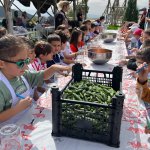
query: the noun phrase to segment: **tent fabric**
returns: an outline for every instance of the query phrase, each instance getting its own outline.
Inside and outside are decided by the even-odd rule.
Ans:
[[[21,4],[27,7],[30,7],[30,0],[18,0]]]
[[[41,10],[40,8],[40,13],[46,13],[50,6],[53,5],[53,0],[47,0],[48,1],[45,0],[18,0],[21,4],[27,7],[30,7],[30,3],[31,1],[37,10],[42,6]],[[46,1],[46,3],[44,2]]]

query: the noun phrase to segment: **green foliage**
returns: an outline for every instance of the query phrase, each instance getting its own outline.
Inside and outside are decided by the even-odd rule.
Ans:
[[[117,29],[121,26],[115,25],[110,25],[106,28],[109,30],[119,30]]]
[[[137,6],[137,0],[129,0],[128,3],[127,7],[124,17],[123,21],[124,20],[125,21],[129,21],[138,22],[138,14],[139,16]]]

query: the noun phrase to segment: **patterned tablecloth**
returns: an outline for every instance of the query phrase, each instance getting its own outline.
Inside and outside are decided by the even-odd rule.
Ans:
[[[42,95],[38,101],[38,106],[34,105],[30,111],[20,120],[16,124],[20,125],[21,129],[21,132],[23,140],[23,144],[24,150],[111,150],[116,149],[100,143],[91,142],[82,140],[75,139],[63,137],[51,137],[52,125],[52,117],[51,96],[49,91],[48,91]],[[126,95],[124,103],[124,108],[121,127],[120,142],[120,148],[116,148],[119,150],[150,150],[150,135],[146,135],[144,132],[144,128],[146,124],[146,118],[147,112],[143,102],[139,100],[135,93],[135,85],[136,81],[134,78],[130,78],[127,73],[131,72],[124,67],[123,82],[123,91]],[[126,52],[124,43],[116,41],[114,43],[105,45],[104,46],[110,47],[113,51],[113,56],[109,63],[103,66],[97,66],[98,69],[105,68],[105,70],[113,70],[113,63],[115,66],[122,55],[122,53],[118,51],[124,51],[124,56]],[[71,77],[58,78],[58,86],[60,87],[64,86]],[[150,110],[150,107],[147,107],[147,110]]]

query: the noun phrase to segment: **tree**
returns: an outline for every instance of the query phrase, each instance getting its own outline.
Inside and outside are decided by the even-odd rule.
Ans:
[[[138,22],[138,15],[139,15],[137,7],[137,0],[129,0],[127,6],[126,11],[124,17],[124,21],[129,21]]]
[[[13,24],[12,17],[11,6],[13,2],[13,0],[4,0],[4,1],[3,5],[6,19],[8,33],[11,33],[12,35],[13,31]]]
[[[88,0],[79,0],[81,1],[77,1],[77,4],[75,10],[76,8],[76,12],[74,12],[73,8],[71,8],[67,14],[68,17],[72,18],[74,18],[72,17],[77,15],[73,13],[76,13],[77,13],[79,9],[82,9],[85,17],[84,19],[86,19],[87,14],[89,9],[88,4]]]

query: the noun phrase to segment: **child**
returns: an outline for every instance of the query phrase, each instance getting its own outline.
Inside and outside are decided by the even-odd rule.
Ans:
[[[52,51],[52,47],[48,42],[42,41],[38,41],[35,45],[34,49],[35,51],[36,57],[31,65],[34,70],[38,71],[43,70],[47,68],[46,61],[51,60],[52,60],[53,55]]]
[[[64,57],[67,59],[73,59],[77,57],[78,53],[72,53],[71,48],[70,50],[70,45],[69,41],[70,37],[70,33],[68,29],[65,25],[61,24],[63,25],[59,25],[57,28],[56,33],[58,29],[60,33],[61,30],[67,37],[66,46],[62,53],[63,53]]]
[[[50,34],[47,39],[48,43],[50,43],[52,45],[53,49],[53,59],[48,61],[47,62],[47,67],[49,67],[54,64],[59,64],[63,62],[64,57],[59,54],[61,50],[61,40],[59,35],[55,34]]]
[[[21,40],[23,40],[25,44],[27,44],[28,57],[30,58],[30,64],[28,64],[28,70],[31,71],[35,71],[31,64],[32,64],[34,60],[36,55],[35,54],[34,49],[34,45],[33,40],[32,42],[29,38],[25,37],[19,37],[23,39]],[[39,95],[37,91],[37,87],[35,87],[30,90],[31,92],[30,91],[31,95],[36,102],[39,98]]]
[[[142,58],[143,62],[146,62],[148,65],[148,67],[147,67],[142,71],[138,74],[137,83],[137,87],[135,88],[140,88],[141,86],[142,90],[141,100],[142,98],[142,100],[150,103],[150,89],[149,89],[147,84],[148,78],[148,74],[150,71],[150,64],[149,66],[150,62],[150,48],[145,48],[144,52],[143,50],[142,53]],[[139,69],[146,63],[144,63],[142,64],[137,68]]]
[[[85,25],[81,25],[80,29],[83,33],[83,42],[86,43],[90,41],[90,36],[88,27]]]
[[[98,26],[97,23],[93,22],[91,23],[90,34],[90,39],[92,39],[97,35],[93,32],[96,30],[96,26]]]
[[[83,25],[87,26],[88,30],[91,28],[91,21],[89,20],[85,20],[83,23]]]
[[[61,50],[60,54],[63,58],[64,57],[63,63],[64,61],[65,64],[69,64],[74,63],[74,59],[72,58],[76,58],[79,53],[79,52],[74,53],[70,52],[68,55],[66,52],[66,48],[65,50],[68,41],[66,40],[68,39],[66,35],[64,35],[66,34],[59,30],[54,31],[60,36],[61,40]]]
[[[0,27],[0,38],[5,35],[6,35],[7,31],[6,28],[2,27]]]
[[[57,28],[57,30],[60,30],[64,32],[65,34],[65,36],[66,34],[69,39],[70,37],[70,33],[67,27],[63,24],[61,26],[60,24]]]
[[[56,71],[61,70],[70,70],[70,67],[57,65],[54,65],[47,69],[43,71],[35,72],[31,72],[27,70],[27,66],[30,62],[30,60],[28,56],[27,48],[24,42],[21,38],[11,35],[6,35],[1,38],[0,39],[0,92],[0,123],[1,123],[5,121],[8,121],[4,123],[13,123],[23,115],[31,105],[32,103],[32,99],[30,96],[30,88],[38,85],[42,85],[44,80],[46,80],[50,78]],[[21,97],[26,97],[24,98],[19,98]]]
[[[30,70],[32,66],[33,69],[31,69],[37,71],[44,70],[47,68],[47,64],[45,63],[49,60],[52,60],[53,58],[52,47],[48,42],[42,41],[38,41],[35,45],[34,49],[35,51],[36,57],[32,63],[30,65]],[[46,85],[44,84],[43,86],[39,86],[37,87],[37,91],[40,92],[40,96],[42,92],[43,94],[46,90],[44,86]],[[49,83],[47,80],[46,83]]]
[[[84,47],[84,44],[82,40],[82,31],[79,29],[75,28],[72,33],[70,43],[70,47],[73,53],[74,52],[78,52],[79,51],[79,47],[80,49],[83,45]]]

